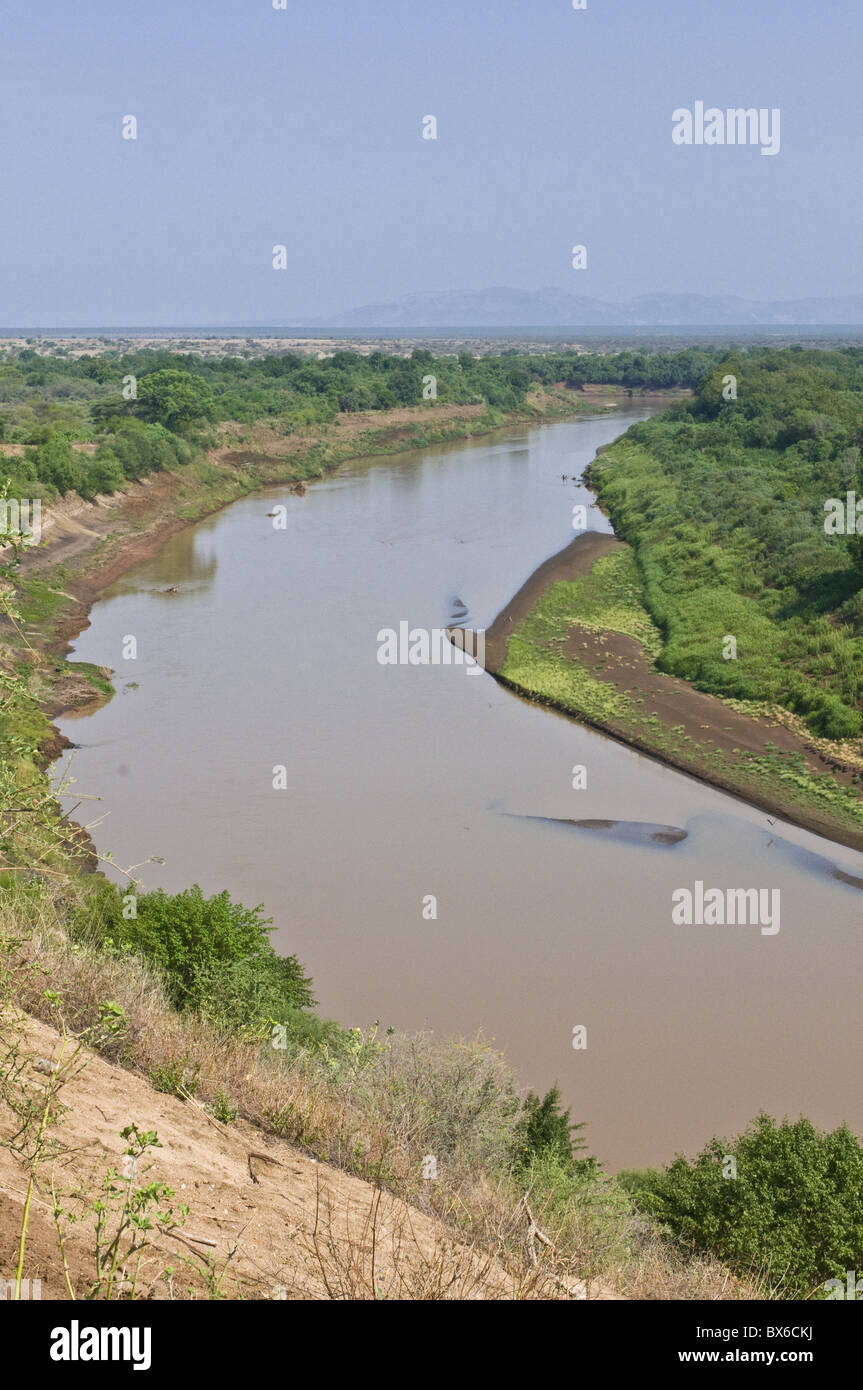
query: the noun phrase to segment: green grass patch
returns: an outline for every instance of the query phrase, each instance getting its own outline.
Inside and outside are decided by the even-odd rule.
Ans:
[[[17,609],[26,624],[35,626],[50,625],[70,598],[62,590],[63,575],[58,571],[52,577],[51,581],[32,576],[23,575],[16,578],[17,596]]]
[[[563,653],[563,646],[574,625],[593,631],[615,631],[636,639],[651,656],[661,648],[661,636],[643,605],[637,568],[631,551],[623,550],[599,559],[588,574],[572,582],[562,581],[551,586],[509,639],[501,676],[524,693],[599,722],[635,721],[639,714],[632,698],[606,681],[601,681]]]

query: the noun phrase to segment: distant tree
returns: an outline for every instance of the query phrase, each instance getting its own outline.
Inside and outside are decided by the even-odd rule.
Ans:
[[[419,403],[422,398],[422,374],[421,367],[415,362],[406,360],[397,362],[390,371],[388,377],[388,384],[398,403],[407,405]]]
[[[94,459],[87,466],[83,483],[81,487],[82,495],[91,497],[98,493],[107,494],[113,493],[127,480],[120,461],[110,449],[102,448]]]
[[[105,383],[118,375],[117,366],[103,357],[96,357],[85,355],[79,359],[79,369],[82,375],[98,382]]]
[[[63,494],[78,487],[83,475],[82,466],[72,447],[71,441],[65,434],[53,433],[37,448],[36,459],[36,469],[39,480],[47,483]]]
[[[137,384],[138,411],[146,419],[158,422],[174,431],[196,421],[213,419],[215,415],[215,404],[211,389],[204,380],[187,372],[167,368],[144,376]]]

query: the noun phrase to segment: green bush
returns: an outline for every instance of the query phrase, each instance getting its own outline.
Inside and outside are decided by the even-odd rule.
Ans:
[[[245,958],[212,962],[198,969],[195,980],[196,1006],[202,1014],[234,1031],[259,1030],[260,1025],[271,1021],[296,1025],[295,1012],[315,1003],[310,994],[310,982],[303,973],[295,956],[285,957],[265,953]]]
[[[529,1192],[532,1213],[539,1227],[559,1247],[578,1251],[578,1271],[581,1278],[595,1277],[610,1265],[619,1267],[631,1257],[633,1237],[633,1212],[630,1200],[617,1182],[603,1174],[599,1167],[583,1163],[572,1165],[561,1161],[550,1151],[534,1158],[522,1181]]]
[[[74,451],[70,440],[65,434],[53,433],[36,450],[36,470],[38,478],[52,487],[62,494],[79,487],[84,475],[84,468],[80,458]]]
[[[715,1137],[692,1164],[682,1155],[664,1169],[619,1175],[639,1209],[666,1224],[672,1232],[700,1251],[712,1252],[739,1274],[761,1273],[788,1298],[818,1295],[825,1280],[863,1268],[863,1146],[845,1125],[829,1133],[819,1132],[806,1118],[778,1123],[763,1112],[743,1134],[728,1142]]]
[[[111,494],[121,487],[127,481],[122,465],[114,452],[108,448],[100,450],[88,466],[82,488],[82,495],[90,499],[98,493]]]
[[[562,1110],[559,1087],[556,1083],[542,1099],[531,1091],[526,1097],[514,1129],[512,1155],[514,1168],[518,1173],[528,1169],[539,1158],[551,1160],[565,1172],[572,1174],[579,1168],[596,1166],[593,1158],[576,1159],[575,1152],[587,1147],[581,1138],[573,1139],[585,1127],[584,1123],[575,1124],[570,1120],[570,1109]]]
[[[119,460],[124,476],[131,479],[137,479],[149,473],[163,470],[189,461],[193,452],[190,445],[175,436],[161,424],[148,424],[138,419],[126,419],[118,423],[114,434],[107,446],[112,457]]]
[[[817,707],[807,718],[807,723],[814,733],[834,740],[853,739],[859,736],[863,727],[863,718],[859,712],[847,706],[836,695],[826,694],[821,696]]]
[[[166,1094],[181,1096],[184,1091],[191,1096],[196,1096],[199,1085],[198,1079],[199,1065],[190,1065],[187,1058],[171,1058],[167,1062],[150,1067],[148,1078],[153,1089]]]
[[[255,1030],[259,1035],[264,1032],[272,1043],[272,1024],[277,1024],[284,1028],[288,1055],[302,1051],[315,1051],[337,1060],[341,1058],[353,1058],[355,1050],[355,1030],[347,1029],[334,1021],[321,1018],[318,1014],[295,1006],[282,1004],[277,1013],[264,1020],[260,1020]],[[207,1008],[214,1020],[223,1022],[220,1000],[213,1000]],[[260,1022],[266,1022],[266,1029],[261,1029]]]
[[[198,885],[172,896],[161,890],[124,897],[114,885],[102,880],[93,890],[85,910],[74,919],[73,931],[115,951],[137,953],[163,973],[172,1002],[181,1007],[195,1009],[230,1027],[245,1029],[271,1018],[313,1007],[312,983],[295,956],[278,956],[270,943],[271,919],[263,918],[261,905],[252,910],[232,901],[226,890],[206,900]]]
[[[225,1125],[230,1125],[236,1120],[239,1108],[234,1105],[220,1086],[212,1105],[212,1112],[216,1119]]]
[[[203,379],[184,370],[168,368],[144,376],[139,382],[137,392],[138,408],[142,415],[171,429],[180,429],[193,422],[213,419],[215,415],[215,405],[211,388]]]

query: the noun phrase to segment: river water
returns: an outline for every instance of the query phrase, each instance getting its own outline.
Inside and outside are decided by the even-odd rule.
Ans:
[[[831,877],[834,866],[863,875],[863,856],[798,830],[505,691],[487,675],[456,666],[380,665],[377,632],[406,620],[412,627],[487,626],[538,564],[572,540],[572,507],[592,499],[569,479],[646,410],[633,408],[595,420],[516,428],[483,440],[350,464],[297,498],[272,488],[170,538],[158,556],[124,576],[95,606],[74,657],[114,668],[117,696],[96,711],[58,722],[75,744],[73,791],[102,798],[84,809],[104,818],[93,839],[123,866],[162,856],[139,870],[145,885],[176,891],[197,880],[208,894],[225,888],[248,905],[262,902],[277,924],[276,948],[296,953],[313,975],[322,1012],[341,1021],[493,1038],[534,1091],[558,1081],[594,1152],[612,1167],[659,1162],[742,1128],[760,1109],[863,1129],[856,1056],[863,943],[863,894]],[[675,926],[671,894],[700,880],[708,887],[779,888],[782,928],[768,936],[756,926]],[[548,824],[542,818],[625,821],[607,830]],[[641,824],[680,827],[686,838],[658,845]],[[267,517],[278,503],[288,508],[284,530]],[[586,767],[587,788],[573,789],[573,766]],[[273,788],[273,768],[286,768],[286,788]],[[589,510],[591,527],[609,529],[598,509]],[[588,1046],[573,1047],[573,1030],[582,1026]],[[122,655],[127,637],[136,638],[136,658]]]

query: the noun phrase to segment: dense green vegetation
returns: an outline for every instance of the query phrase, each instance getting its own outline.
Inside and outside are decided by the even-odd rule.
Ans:
[[[631,1172],[619,1175],[640,1209],[664,1222],[674,1234],[701,1250],[711,1250],[741,1274],[758,1271],[789,1297],[818,1296],[825,1279],[844,1278],[848,1269],[860,1269],[863,1252],[863,1146],[844,1125],[830,1133],[819,1132],[806,1118],[778,1123],[763,1113],[743,1134],[730,1141],[714,1138],[693,1163],[680,1155],[664,1169]]]
[[[128,897],[128,905],[111,885],[104,883],[98,919],[103,945],[110,943],[118,948],[137,951],[164,971],[173,1003],[186,1007],[197,1007],[207,997],[212,970],[251,963],[266,969],[276,956],[269,940],[272,919],[263,919],[261,906],[251,910],[231,901],[226,891],[205,899],[198,885],[173,896],[159,890]],[[284,1003],[303,1007],[314,1004],[309,983],[295,957],[281,958]]]
[[[312,984],[295,955],[279,956],[270,942],[271,920],[262,917],[263,907],[248,909],[232,900],[225,890],[206,899],[198,885],[173,895],[160,891],[125,893],[99,876],[92,881],[92,893],[71,923],[72,936],[114,956],[135,955],[161,972],[169,999],[177,1008],[199,1014],[240,1037],[266,1037],[277,1023],[282,1026],[284,1039],[300,1046],[322,1043],[342,1051],[351,1042],[347,1031],[316,1016]]]
[[[403,405],[478,404],[500,413],[523,408],[529,390],[562,382],[575,389],[588,382],[632,388],[692,386],[710,369],[717,351],[693,349],[667,354],[618,353],[602,357],[568,352],[539,356],[509,352],[477,358],[469,353],[443,358],[419,348],[408,358],[376,352],[366,355],[344,350],[322,359],[287,353],[260,358],[233,355],[217,358],[153,349],[70,358],[61,347],[51,356],[29,348],[0,358],[0,488],[5,482],[8,495],[53,496],[73,489],[88,498],[118,489],[124,481],[188,462],[201,447],[212,441],[211,429],[228,420],[247,425],[265,421],[283,435],[332,423],[341,412],[380,411]],[[26,445],[24,455],[3,454],[3,444]],[[434,377],[434,400],[425,394]]]
[[[863,351],[851,348],[830,352],[753,350],[716,364],[693,397],[660,416],[634,426],[590,467],[589,477],[618,534],[635,547],[648,608],[665,639],[657,666],[722,696],[780,703],[805,717],[814,733],[836,739],[858,737],[863,726],[863,572],[859,537],[825,533],[825,502],[863,488]],[[730,375],[736,378],[736,399],[725,399],[723,384]],[[736,660],[724,655],[725,637],[737,639]]]
[[[31,436],[40,429],[63,428],[82,438],[92,424],[136,413],[172,427],[201,419],[250,421],[267,417],[295,423],[331,419],[337,411],[376,410],[423,402],[423,377],[435,377],[437,399],[450,403],[484,402],[504,410],[519,407],[531,386],[563,382],[575,388],[587,382],[635,388],[692,386],[706,376],[721,350],[694,348],[672,353],[580,354],[570,350],[536,356],[511,350],[479,357],[465,351],[457,356],[438,356],[419,348],[408,357],[376,351],[366,355],[344,349],[322,359],[290,353],[261,357],[230,355],[216,357],[149,349],[120,354],[109,351],[95,356],[38,355],[32,348],[0,358],[0,440],[37,443]],[[133,376],[137,384],[137,401],[123,397]]]

